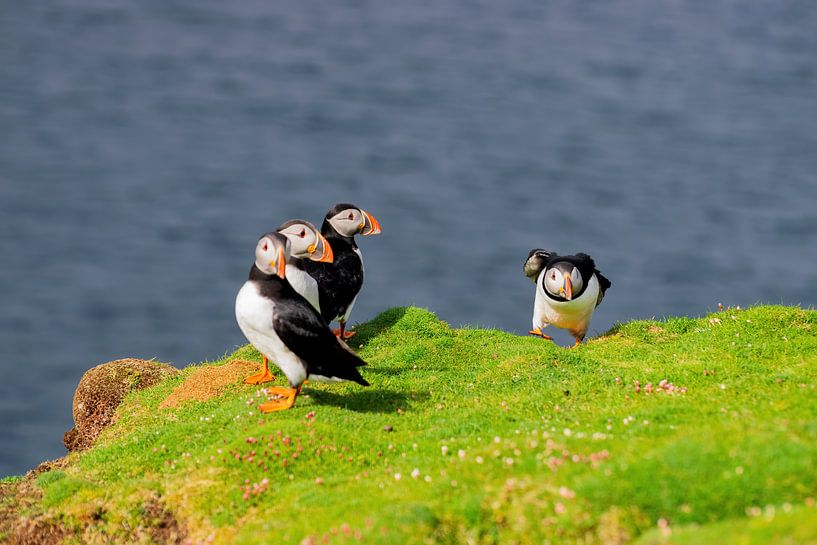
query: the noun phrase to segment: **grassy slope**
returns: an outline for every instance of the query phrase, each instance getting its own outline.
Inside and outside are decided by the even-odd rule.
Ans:
[[[261,398],[256,387],[238,385],[221,397],[171,410],[156,407],[195,367],[157,386],[129,396],[119,411],[120,418],[91,451],[71,457],[68,467],[39,476],[43,508],[66,524],[80,527],[96,521],[91,535],[120,542],[138,525],[150,497],[159,497],[196,539],[227,543],[283,543],[515,543],[775,543],[775,536],[794,536],[787,543],[817,543],[817,391],[817,312],[785,307],[758,307],[742,311],[728,310],[706,318],[631,322],[576,349],[563,349],[537,338],[524,338],[496,330],[451,329],[428,312],[414,308],[389,310],[359,328],[353,343],[370,364],[363,373],[374,386],[365,389],[352,385],[308,385],[294,410],[265,416],[254,411]],[[664,378],[687,393],[635,393],[634,381],[656,384]],[[269,484],[244,500],[245,488],[266,478]],[[256,351],[246,347],[229,357],[259,359]]]

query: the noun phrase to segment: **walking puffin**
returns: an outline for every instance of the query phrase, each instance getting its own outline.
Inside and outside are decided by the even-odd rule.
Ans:
[[[286,279],[298,293],[302,295],[314,308],[320,312],[318,286],[316,280],[307,273],[304,267],[306,259],[298,256],[307,256],[310,260],[318,262],[329,263],[333,262],[333,251],[330,244],[312,223],[305,220],[295,219],[286,222],[277,228],[276,232],[286,236],[290,243],[290,258],[287,262],[286,269]]]
[[[345,332],[345,326],[363,283],[364,271],[362,255],[353,237],[358,234],[365,236],[381,234],[381,226],[373,216],[355,205],[346,203],[339,203],[332,206],[327,213],[321,228],[321,234],[330,242],[334,255],[333,263],[304,262],[304,268],[317,282],[319,293],[319,306],[322,317],[330,324],[335,319],[339,324],[339,330],[333,330],[341,339],[349,339],[355,332]]]
[[[277,387],[268,389],[268,393],[275,394],[280,397],[261,404],[258,409],[264,413],[287,409],[293,406],[303,383],[307,378],[318,381],[337,381],[350,380],[364,386],[369,385],[356,368],[367,364],[333,334],[327,324],[305,298],[296,292],[286,279],[286,267],[289,256],[288,238],[278,233],[268,233],[260,237],[255,250],[255,262],[245,283],[237,295],[235,309],[238,325],[251,344],[262,353],[266,372],[269,359],[273,360],[288,379],[290,388]]]
[[[543,328],[550,324],[569,331],[575,339],[575,346],[581,343],[587,332],[593,312],[601,302],[611,282],[596,269],[594,261],[589,255],[582,253],[564,256],[542,249],[532,249],[523,267],[524,274],[536,284],[536,292],[532,322],[533,328],[529,333],[549,340],[553,339],[542,332]]]

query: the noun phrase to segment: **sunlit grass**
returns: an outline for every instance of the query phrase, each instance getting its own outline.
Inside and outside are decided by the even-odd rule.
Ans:
[[[741,311],[731,309],[700,319],[628,322],[576,349],[564,349],[537,338],[520,337],[496,330],[452,329],[424,309],[391,309],[360,327],[351,343],[370,364],[362,372],[373,386],[307,384],[294,409],[262,416],[255,407],[265,399],[259,388],[237,384],[218,398],[160,410],[160,402],[192,373],[192,367],[153,388],[131,394],[118,411],[118,420],[89,452],[72,456],[67,467],[38,477],[45,512],[101,540],[123,541],[140,524],[147,501],[159,500],[176,517],[192,540],[226,543],[623,543],[691,543],[724,543],[732,531],[748,537],[740,543],[772,543],[764,537],[791,533],[794,544],[817,541],[817,390],[817,312],[787,307],[758,307]],[[245,347],[211,366],[236,358],[261,360],[253,348]]]

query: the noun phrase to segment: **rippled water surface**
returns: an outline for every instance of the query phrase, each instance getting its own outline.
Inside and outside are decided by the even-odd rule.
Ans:
[[[70,427],[72,393],[84,369],[123,356],[154,357],[180,366],[219,356],[244,342],[233,316],[233,300],[250,267],[256,237],[291,217],[320,221],[330,203],[355,202],[380,219],[384,233],[361,241],[368,277],[351,320],[367,320],[391,305],[425,305],[453,325],[492,326],[524,334],[529,326],[534,286],[521,275],[521,262],[532,247],[589,252],[613,283],[590,328],[593,335],[629,318],[706,313],[717,306],[763,302],[814,305],[817,299],[817,8],[814,2],[652,1],[593,2],[518,0],[506,2],[140,2],[117,6],[105,1],[10,2],[0,15],[0,475],[21,473],[43,459],[62,455],[62,432]]]

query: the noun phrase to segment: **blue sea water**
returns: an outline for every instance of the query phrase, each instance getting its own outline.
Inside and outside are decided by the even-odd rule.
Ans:
[[[0,475],[15,474],[64,453],[61,434],[71,426],[71,397],[85,369],[118,357],[154,357],[180,366],[219,356],[244,343],[233,316],[234,296],[248,273],[257,236],[289,218],[303,217],[319,223],[330,203],[354,201],[381,221],[384,234],[361,240],[368,276],[351,321],[365,321],[391,305],[426,306],[451,324],[496,327],[524,334],[530,324],[534,287],[520,272],[530,248],[590,253],[613,283],[590,328],[597,335],[618,321],[663,315],[701,315],[723,305],[749,305],[762,302],[815,305],[817,291],[817,4],[809,1],[508,1],[392,2],[356,1],[280,2],[151,1],[123,4],[92,0],[5,3],[0,18]]]

